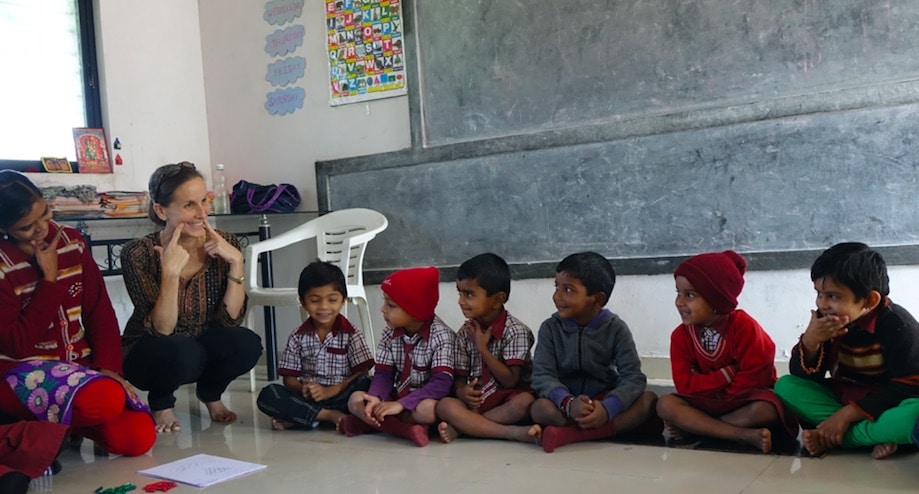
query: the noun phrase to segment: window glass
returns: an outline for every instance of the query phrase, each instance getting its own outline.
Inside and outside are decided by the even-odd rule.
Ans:
[[[83,46],[81,42],[80,8],[90,8],[91,0],[0,0],[0,65],[3,69],[3,75],[0,79],[0,137],[0,168],[9,168],[12,161],[22,160],[38,164],[40,157],[66,157],[72,161],[76,160],[72,132],[73,127],[89,127],[100,126],[100,122],[88,122],[87,104],[98,106],[98,95],[86,95],[86,87],[95,87],[94,58],[87,65],[93,73],[84,73]],[[87,36],[93,36],[90,21]],[[94,40],[88,39],[88,46],[94,48]]]

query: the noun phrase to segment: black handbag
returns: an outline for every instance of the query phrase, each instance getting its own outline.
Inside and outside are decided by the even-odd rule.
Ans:
[[[230,204],[231,212],[236,214],[257,213],[286,213],[294,211],[300,204],[301,198],[297,190],[293,185],[284,183],[280,184],[261,185],[241,180],[233,186]]]

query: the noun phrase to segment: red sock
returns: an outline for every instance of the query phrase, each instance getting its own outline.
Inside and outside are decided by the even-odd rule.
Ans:
[[[541,443],[545,452],[549,453],[553,452],[556,448],[573,442],[579,442],[607,438],[611,437],[615,435],[615,428],[614,423],[610,422],[595,429],[582,429],[576,426],[549,426],[545,427],[542,434]]]
[[[416,446],[423,447],[427,445],[429,440],[427,426],[416,424],[409,424],[404,422],[393,416],[387,416],[382,423],[381,429],[389,434],[411,440]]]
[[[348,437],[352,437],[363,434],[374,432],[377,431],[370,425],[353,415],[345,415],[341,420],[340,432]]]

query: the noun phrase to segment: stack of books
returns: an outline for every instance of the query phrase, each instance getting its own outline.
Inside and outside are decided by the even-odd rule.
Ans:
[[[103,213],[107,217],[120,218],[143,217],[147,215],[148,203],[148,197],[146,192],[114,191],[104,192],[99,194],[99,200]]]
[[[89,219],[101,217],[103,213],[97,192],[94,186],[86,185],[74,186],[76,187],[51,186],[42,188],[43,194],[53,212],[55,219],[61,220],[76,219]]]

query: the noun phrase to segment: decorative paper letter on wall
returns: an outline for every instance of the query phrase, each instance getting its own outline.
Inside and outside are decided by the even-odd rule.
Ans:
[[[305,90],[300,87],[293,87],[291,88],[279,89],[272,92],[266,96],[265,108],[271,114],[285,115],[303,107],[303,103],[305,96]]]
[[[300,87],[287,87],[305,75],[306,59],[300,56],[296,56],[274,61],[267,66],[265,78],[273,86],[285,86],[285,89],[279,89],[266,94],[264,107],[271,115],[285,115],[303,107],[306,91]],[[292,25],[282,29],[278,29],[267,36],[264,50],[270,57],[281,57],[293,52],[304,44],[305,29],[303,25]],[[263,17],[268,24],[281,26],[301,16],[304,4],[304,0],[271,0],[266,3]]]
[[[303,0],[276,0],[267,2],[263,18],[271,25],[282,25],[286,23],[291,22],[302,14]]]
[[[286,58],[270,64],[269,63],[266,75],[266,80],[270,82],[273,86],[286,86],[294,82],[305,75],[306,61],[304,57],[298,57]]]
[[[332,106],[406,94],[402,25],[401,0],[326,0],[327,44],[329,58],[330,102]]]

